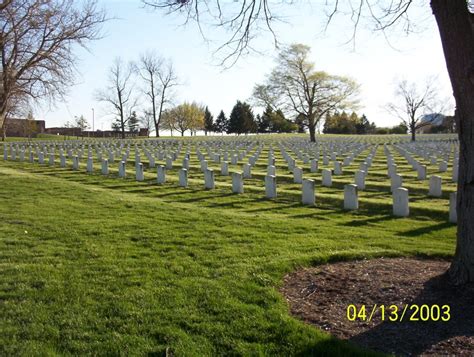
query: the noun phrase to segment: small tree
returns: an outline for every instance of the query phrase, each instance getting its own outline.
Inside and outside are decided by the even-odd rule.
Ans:
[[[164,127],[170,130],[176,130],[180,132],[182,137],[184,134],[188,129],[192,132],[198,130],[202,128],[204,124],[204,110],[200,106],[195,103],[188,103],[186,102],[168,110],[165,110],[163,114]]]
[[[228,130],[228,120],[223,111],[221,110],[218,116],[214,125],[214,131],[222,134]]]
[[[153,117],[152,110],[145,110],[142,116],[140,117],[139,122],[141,127],[147,130],[147,134],[149,138],[150,134],[154,127],[155,122],[154,121]]]
[[[128,127],[130,132],[134,133],[138,132],[139,126],[139,120],[135,111],[133,111],[128,119]]]
[[[97,91],[95,95],[96,100],[104,102],[108,104],[119,121],[122,139],[125,139],[125,127],[131,116],[134,109],[137,104],[137,100],[133,96],[133,87],[131,82],[134,66],[130,63],[126,65],[121,58],[116,58],[109,70],[108,79],[108,85],[106,89]]]
[[[204,129],[206,137],[209,131],[210,132],[214,131],[214,128],[213,117],[209,110],[208,111],[208,107],[206,105],[204,112]]]
[[[387,105],[387,110],[392,114],[402,121],[402,122],[408,129],[412,141],[416,141],[416,132],[423,127],[432,124],[440,119],[439,109],[439,101],[437,98],[434,82],[430,81],[426,81],[424,87],[421,91],[414,83],[409,83],[405,80],[397,83],[395,94],[397,101]]]
[[[255,132],[257,131],[257,126],[255,122],[254,116],[249,104],[242,102],[238,101],[233,108],[230,116],[229,123],[227,130],[227,133],[235,133],[239,135],[245,133],[245,134]]]
[[[152,116],[155,129],[155,133],[158,138],[160,136],[159,131],[163,111],[171,102],[173,88],[179,85],[178,79],[171,61],[167,61],[162,58],[155,52],[150,51],[141,55],[139,60],[135,67],[137,71],[144,83],[143,92],[150,102],[151,104],[150,115]]]
[[[81,136],[82,134],[82,132],[86,130],[89,126],[88,122],[87,121],[84,117],[82,114],[81,116],[77,117],[76,115],[74,123],[76,127],[80,128]]]
[[[272,119],[273,111],[271,107],[268,104],[265,110],[260,118],[260,120],[257,120],[258,130],[259,133],[267,133],[272,131]]]
[[[319,122],[328,112],[355,106],[357,102],[355,98],[359,91],[359,87],[354,80],[344,77],[332,75],[321,71],[315,71],[313,63],[309,61],[310,47],[300,44],[293,44],[282,49],[279,53],[276,66],[270,74],[265,84],[254,86],[253,96],[258,103],[263,106],[269,105],[273,108],[283,108],[290,116],[297,116],[308,127],[310,134],[310,140],[314,142],[316,129]]]

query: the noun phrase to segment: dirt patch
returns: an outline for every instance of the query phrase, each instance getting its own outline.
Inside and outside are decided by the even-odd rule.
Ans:
[[[461,288],[450,285],[445,273],[449,266],[448,262],[440,260],[423,260],[402,258],[388,259],[377,259],[329,264],[307,269],[300,270],[286,276],[281,291],[288,301],[292,314],[306,322],[314,325],[341,339],[348,340],[358,345],[377,351],[399,355],[474,355],[474,284]],[[347,312],[350,304],[357,306],[357,314],[362,304],[366,306],[365,322],[363,313],[354,321],[348,320]],[[394,308],[389,305],[397,305],[398,321],[388,321],[391,316],[395,320]],[[443,305],[450,305],[449,321],[444,321],[448,316]],[[416,313],[416,308],[410,305],[429,305]],[[385,306],[384,320],[382,323],[382,311],[381,305]],[[348,317],[353,318],[354,309],[350,308]],[[418,317],[420,321],[410,321],[411,317]],[[404,307],[409,304],[401,322]],[[430,308],[434,305],[438,305],[440,309],[438,314],[437,308]],[[428,316],[430,321],[421,321]],[[373,310],[372,320],[368,321]],[[431,321],[433,317],[439,321]]]

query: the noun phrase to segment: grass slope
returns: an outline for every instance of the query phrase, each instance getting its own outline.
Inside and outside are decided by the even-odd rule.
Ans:
[[[188,189],[176,187],[176,177],[163,186],[154,185],[152,173],[147,173],[148,181],[143,183],[62,169],[17,162],[0,162],[0,169],[0,318],[0,355],[164,355],[168,347],[178,356],[229,355],[255,355],[368,354],[289,317],[287,304],[276,290],[284,274],[296,268],[334,260],[405,255],[451,257],[454,249],[455,227],[447,222],[446,201],[425,198],[427,191],[412,183],[414,214],[409,218],[398,219],[391,216],[389,194],[382,181],[368,182],[368,191],[361,193],[361,210],[349,214],[340,209],[342,196],[331,189],[318,187],[318,207],[304,207],[298,203],[299,186],[288,183],[276,201],[263,200],[263,183],[257,181],[242,195],[231,195],[228,178],[211,191],[202,190],[202,180],[195,178]]]

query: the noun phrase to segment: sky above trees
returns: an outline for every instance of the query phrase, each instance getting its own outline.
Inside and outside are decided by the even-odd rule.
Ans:
[[[205,25],[203,29],[209,41],[204,41],[194,23],[182,27],[183,18],[145,9],[138,1],[100,1],[100,3],[114,19],[103,26],[104,38],[91,44],[88,52],[77,48],[79,59],[77,85],[71,88],[65,104],[60,102],[54,107],[44,106],[35,110],[35,118],[46,120],[47,126],[59,126],[73,121],[74,117],[82,115],[92,124],[92,108],[95,108],[95,129],[109,129],[113,120],[106,106],[94,100],[94,91],[106,85],[108,68],[118,55],[126,61],[138,59],[140,54],[149,50],[155,50],[164,57],[172,60],[182,85],[176,89],[175,104],[195,101],[208,106],[215,118],[221,109],[228,115],[237,100],[246,100],[250,98],[255,84],[262,82],[274,66],[274,59],[278,52],[273,46],[270,34],[262,34],[252,45],[262,52],[248,55],[227,71],[217,65],[222,56],[213,56],[213,51],[230,35]],[[335,20],[324,34],[323,30],[326,18],[320,8],[309,2],[285,8],[286,23],[277,24],[275,28],[282,43],[302,43],[311,47],[311,60],[315,62],[317,69],[340,75],[351,76],[361,84],[360,114],[364,113],[379,126],[394,126],[400,121],[384,109],[393,98],[397,80],[403,79],[422,82],[428,77],[437,76],[440,98],[451,98],[451,91],[438,33],[429,6],[413,8],[411,16],[417,26],[416,31],[407,37],[400,31],[390,31],[390,45],[383,36],[362,28],[358,32],[355,44],[345,42],[350,39],[352,26],[344,17]],[[148,104],[143,97],[142,110],[147,109]]]

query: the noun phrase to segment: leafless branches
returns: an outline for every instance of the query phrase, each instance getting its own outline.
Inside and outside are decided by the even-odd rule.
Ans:
[[[159,129],[163,111],[171,101],[173,88],[179,85],[178,78],[171,61],[167,61],[162,58],[155,52],[149,52],[141,55],[139,60],[135,67],[137,72],[141,78],[145,85],[142,91],[151,103],[151,113],[154,123],[156,136],[159,136]]]
[[[412,139],[415,140],[416,131],[421,128],[427,125],[434,124],[439,118],[442,109],[441,103],[437,96],[437,89],[434,81],[430,79],[425,82],[424,88],[420,89],[413,83],[409,83],[405,80],[401,81],[397,84],[395,94],[397,101],[387,104],[387,108],[388,112],[397,117],[408,129],[412,135]]]
[[[185,18],[185,25],[191,21],[196,22],[204,39],[207,39],[202,26],[208,19],[210,25],[224,29],[231,33],[226,41],[217,48],[216,53],[225,53],[220,65],[231,66],[243,55],[247,54],[250,50],[254,50],[251,46],[252,40],[259,35],[260,32],[265,30],[270,32],[275,46],[278,47],[278,38],[274,30],[273,25],[274,21],[282,21],[282,16],[274,14],[271,7],[270,0],[244,0],[225,3],[221,0],[141,0],[144,4],[150,7],[158,9],[164,9],[168,14],[173,13],[181,13]],[[282,0],[281,3],[285,3],[292,4],[292,0]]]
[[[75,71],[75,64],[77,59],[73,52],[73,45],[86,46],[89,41],[100,38],[100,25],[107,20],[104,12],[98,9],[95,0],[86,1],[78,7],[72,0],[8,0],[2,2],[0,6],[0,51],[1,55],[0,104],[0,127],[2,126],[6,113],[19,101],[35,100],[41,98],[48,98],[52,100],[65,94],[66,90],[73,82]]]
[[[270,31],[275,47],[279,47],[278,37],[274,29],[274,21],[282,21],[282,10],[275,11],[276,7],[280,5],[294,6],[296,2],[292,0],[284,0],[272,2],[268,0],[242,0],[227,4],[220,0],[141,0],[145,5],[157,9],[165,10],[168,14],[177,13],[184,15],[186,25],[191,21],[196,22],[205,39],[203,25],[208,21],[211,25],[223,28],[230,33],[229,37],[217,48],[216,53],[225,53],[220,64],[227,67],[233,65],[241,56],[246,54],[251,50],[255,50],[252,46],[252,42],[262,31]],[[410,32],[413,28],[409,16],[409,9],[413,6],[414,0],[327,0],[320,6],[327,16],[326,29],[336,16],[341,14],[351,19],[353,26],[352,34],[348,42],[355,42],[357,31],[362,23],[368,23],[375,30],[385,34],[385,30],[396,25],[401,25],[404,32]]]
[[[134,67],[132,63],[125,64],[121,58],[116,58],[109,70],[108,79],[107,78],[108,84],[106,88],[102,90],[98,90],[95,94],[96,100],[106,103],[110,107],[118,120],[119,121],[122,133],[122,138],[125,138],[125,125],[129,120],[132,115],[132,113],[137,105],[138,101],[133,94],[133,88],[132,77],[134,73]]]

